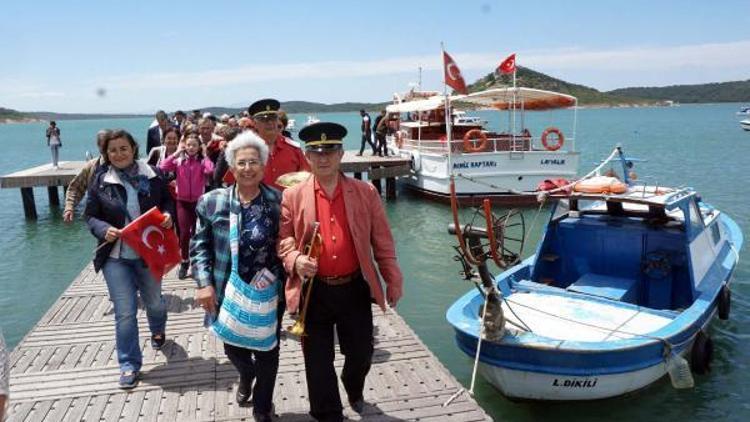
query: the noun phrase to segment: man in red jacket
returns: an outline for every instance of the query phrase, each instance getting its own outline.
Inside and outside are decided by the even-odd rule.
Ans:
[[[306,126],[298,135],[306,144],[305,155],[310,164],[313,176],[283,192],[279,240],[292,238],[299,247],[308,240],[313,223],[318,221],[322,244],[321,253],[317,259],[295,250],[281,254],[288,277],[285,290],[288,310],[293,313],[300,307],[301,279],[314,279],[307,308],[305,326],[306,335],[302,339],[311,415],[320,421],[339,421],[343,420],[342,407],[334,365],[334,326],[345,361],[341,376],[351,408],[359,413],[364,407],[363,391],[366,376],[370,368],[373,349],[372,300],[385,312],[387,302],[394,307],[402,295],[403,276],[397,262],[395,247],[379,194],[371,184],[344,176],[340,171],[346,129],[339,124],[322,122]],[[380,280],[381,275],[386,285],[385,295]]]

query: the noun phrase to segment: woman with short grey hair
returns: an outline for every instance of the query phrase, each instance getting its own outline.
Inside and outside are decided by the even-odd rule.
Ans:
[[[193,277],[197,283],[196,302],[206,311],[205,324],[218,339],[224,342],[224,352],[239,372],[239,385],[236,395],[236,402],[241,405],[252,398],[255,421],[270,421],[273,413],[273,393],[279,362],[279,338],[281,319],[285,309],[283,283],[287,277],[276,249],[279,226],[281,193],[263,183],[265,165],[268,159],[268,148],[263,140],[254,133],[244,132],[230,142],[224,152],[235,182],[228,187],[213,190],[200,198],[196,209],[200,225],[191,241],[190,254]]]

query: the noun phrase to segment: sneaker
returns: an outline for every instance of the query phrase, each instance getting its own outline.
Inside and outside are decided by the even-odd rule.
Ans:
[[[160,350],[163,346],[165,344],[166,338],[164,333],[160,333],[162,334],[155,334],[151,336],[151,347],[155,350]]]
[[[139,379],[140,375],[139,371],[128,371],[120,373],[119,384],[119,388],[127,390],[131,389],[137,386]]]
[[[187,262],[182,262],[179,269],[178,274],[178,278],[182,280],[187,278],[187,275],[189,267],[189,263]]]

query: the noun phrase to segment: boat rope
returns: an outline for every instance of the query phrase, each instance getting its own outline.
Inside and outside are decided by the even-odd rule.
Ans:
[[[503,300],[510,311],[518,320],[520,324],[520,325],[513,322],[508,319],[506,319],[507,322],[525,330],[525,331],[533,333],[533,330],[521,319],[519,315],[515,312],[505,296],[503,296]],[[486,303],[486,298],[485,301]]]
[[[462,173],[457,173],[456,176],[480,185],[486,186],[498,191],[503,192],[507,192],[518,195],[529,195],[534,193],[532,192],[526,192],[508,188],[504,188],[500,186],[495,185],[491,183],[478,180],[473,177],[465,175]]]

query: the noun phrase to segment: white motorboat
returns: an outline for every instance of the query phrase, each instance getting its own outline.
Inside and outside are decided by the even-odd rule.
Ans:
[[[741,107],[739,111],[735,114],[740,115],[750,115],[750,106],[743,106],[745,107]]]
[[[320,122],[320,119],[315,116],[311,115],[308,115],[307,118],[305,125],[308,125]]]
[[[745,119],[739,122],[743,130],[750,131],[750,119]]]
[[[421,193],[441,199],[448,199],[450,175],[455,175],[458,200],[469,200],[477,196],[491,197],[493,201],[514,203],[535,201],[534,191],[546,180],[574,178],[577,173],[579,153],[575,151],[575,119],[577,99],[569,95],[548,91],[520,87],[491,89],[467,95],[443,96],[435,92],[411,92],[404,96],[394,95],[394,103],[386,107],[389,114],[389,133],[387,137],[389,148],[397,154],[412,159],[413,175],[399,179]],[[531,126],[527,126],[524,117],[526,112],[572,108],[572,131],[566,133],[554,126],[542,126],[537,123],[559,118],[557,113],[544,114]],[[502,113],[500,122],[507,122],[507,129],[500,131],[490,130],[480,118],[466,117],[465,110],[494,110]],[[452,118],[446,119],[446,103]]]

